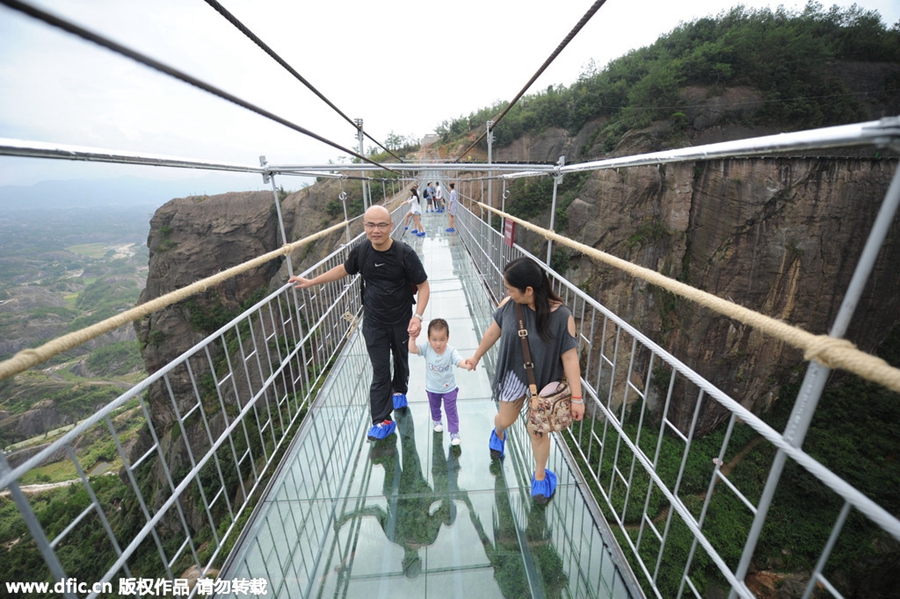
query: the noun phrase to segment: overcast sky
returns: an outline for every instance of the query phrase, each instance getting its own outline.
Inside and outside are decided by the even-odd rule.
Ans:
[[[366,132],[382,142],[389,133],[419,138],[442,123],[514,96],[590,7],[592,0],[458,0],[454,2],[382,1],[219,0],[231,12],[349,117],[364,119]],[[271,164],[320,164],[339,159],[337,150],[166,76],[4,7],[0,7],[0,137],[256,165],[263,154]],[[35,5],[179,69],[344,146],[356,149],[356,130],[202,0],[28,0]],[[718,14],[736,4],[725,0],[609,0],[533,86],[529,93],[557,84],[571,85],[592,60],[599,67],[633,49],[648,45],[683,22]],[[0,157],[0,185],[28,185],[41,180],[107,177],[125,174],[159,178],[197,177],[198,172],[148,167],[131,167]],[[900,3],[896,0],[863,0],[855,4],[879,12],[888,26],[900,21]],[[742,3],[749,7],[776,7],[777,3],[752,0]],[[806,2],[783,2],[786,9],[802,8]],[[256,187],[258,176],[244,177]]]

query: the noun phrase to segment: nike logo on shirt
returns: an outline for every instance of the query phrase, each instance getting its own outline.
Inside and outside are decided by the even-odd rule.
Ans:
[[[375,263],[376,268],[377,267],[380,267],[384,265],[384,263]]]

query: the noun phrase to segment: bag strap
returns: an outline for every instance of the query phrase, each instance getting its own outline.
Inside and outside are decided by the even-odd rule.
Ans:
[[[518,324],[518,334],[522,344],[524,359],[525,361],[524,366],[528,380],[530,390],[532,395],[536,396],[538,393],[533,371],[533,363],[531,357],[529,344],[527,339],[528,335],[528,331],[525,327],[522,308],[520,304],[514,302]]]
[[[357,260],[357,264],[358,274],[362,275],[362,270],[368,256],[371,247],[371,243],[367,238],[362,240],[359,250]]]

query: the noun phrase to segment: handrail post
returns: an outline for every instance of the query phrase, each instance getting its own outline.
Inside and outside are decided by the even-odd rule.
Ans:
[[[848,327],[881,248],[896,214],[900,200],[900,167],[895,173],[878,213],[844,298],[829,335],[833,337],[843,337]],[[831,369],[813,360],[809,364],[801,388],[782,437],[793,447],[801,447],[803,443]],[[786,461],[786,454],[780,448],[774,459],[735,575],[738,580],[743,581],[747,573]],[[729,595],[729,599],[737,595],[733,588]]]
[[[264,184],[270,181],[273,193],[273,198],[275,206],[283,245],[287,245],[289,243],[284,224],[279,195],[275,180],[274,174],[267,170],[263,175]],[[295,274],[293,268],[290,253],[285,256],[289,277]],[[259,159],[260,165],[264,168],[268,167],[266,158],[263,154]]]
[[[347,241],[348,246],[352,240],[349,226],[349,222],[347,204],[347,194],[343,188],[343,181],[344,177],[342,176],[340,180],[340,186],[341,190],[339,194],[339,199],[341,203],[343,211],[345,224],[345,229]]]
[[[487,132],[486,136],[488,152],[488,165],[492,165],[492,148],[494,137],[492,130],[495,121],[490,120],[489,119],[486,123]],[[488,200],[487,205],[493,209],[492,198],[492,170],[488,169]],[[492,219],[492,213],[488,212],[487,216],[489,226]]]
[[[363,119],[354,119],[357,126],[358,151],[361,156],[364,155],[364,144]],[[364,177],[361,182],[361,186],[364,212],[370,207],[370,199],[367,195],[368,180]]]
[[[554,174],[554,178],[552,199],[549,230],[554,232],[555,220],[555,216],[558,186],[562,181],[563,175],[561,175],[559,169],[565,165],[565,156],[560,156],[557,164],[558,166]],[[548,240],[547,257],[546,261],[547,266],[551,266],[552,240]]]

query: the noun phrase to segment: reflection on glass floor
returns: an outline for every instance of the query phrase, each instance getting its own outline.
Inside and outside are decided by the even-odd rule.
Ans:
[[[456,370],[461,446],[451,448],[449,434],[432,432],[427,398],[424,392],[424,360],[410,355],[409,408],[395,412],[398,433],[379,443],[367,442],[370,366],[360,334],[355,336],[342,354],[283,463],[220,578],[264,578],[268,583],[268,597],[340,597],[373,599],[377,597],[500,597],[632,597],[638,594],[627,584],[602,536],[561,449],[554,440],[549,467],[560,475],[558,491],[548,506],[536,506],[530,498],[531,452],[522,423],[511,430],[504,460],[491,462],[487,444],[496,408],[491,400],[489,372]],[[465,357],[473,354],[493,307],[464,248],[451,234],[431,233],[424,239],[405,237],[424,261],[432,292],[425,319],[441,317],[449,322],[451,343]],[[425,217],[437,224],[440,216]]]

